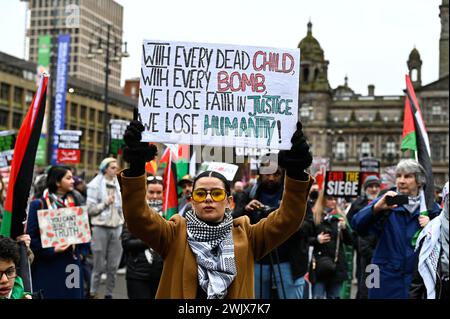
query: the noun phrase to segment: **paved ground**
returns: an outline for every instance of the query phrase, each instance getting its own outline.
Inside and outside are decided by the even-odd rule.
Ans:
[[[117,274],[116,281],[116,285],[113,294],[113,298],[116,299],[128,299],[127,294],[126,285],[125,274],[119,272],[119,274]],[[100,286],[99,294],[99,298],[103,298],[105,290],[105,284],[103,279]],[[351,294],[351,298],[354,299],[356,294],[356,287],[357,289],[356,282],[352,283]]]
[[[127,293],[126,286],[125,274],[119,271],[119,274],[117,274],[116,281],[115,290],[114,288],[113,297],[115,299],[128,299]],[[99,297],[102,298],[104,297],[105,289],[105,283],[102,279],[99,291]]]

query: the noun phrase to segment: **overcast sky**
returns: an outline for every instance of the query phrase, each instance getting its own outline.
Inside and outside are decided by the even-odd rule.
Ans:
[[[346,74],[349,79],[349,86],[359,93],[367,95],[367,84],[375,84],[375,95],[401,95],[404,84],[404,75],[407,71],[406,61],[411,50],[415,47],[419,50],[423,62],[422,69],[422,83],[426,84],[437,80],[438,74],[440,22],[439,15],[439,6],[443,0],[257,0],[230,0],[224,1],[208,0],[117,0],[124,8],[124,40],[128,41],[131,57],[123,60],[122,80],[140,75],[141,45],[143,39],[217,43],[285,48],[296,48],[299,42],[306,35],[309,18],[313,24],[313,35],[319,41],[329,63],[328,76],[330,84],[333,88],[343,83]],[[25,11],[26,5],[18,0],[0,0],[0,11],[2,15],[0,22],[0,51],[24,58]]]

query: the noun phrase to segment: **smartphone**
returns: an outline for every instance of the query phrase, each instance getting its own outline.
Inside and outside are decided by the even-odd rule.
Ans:
[[[386,196],[386,204],[390,206],[395,205],[399,205],[408,204],[409,202],[409,200],[408,195],[398,195],[394,196]]]

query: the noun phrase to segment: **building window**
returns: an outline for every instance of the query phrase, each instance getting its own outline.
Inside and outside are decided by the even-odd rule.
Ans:
[[[86,119],[86,110],[87,110],[86,106],[82,105],[81,104],[80,113],[80,119],[83,121],[87,120]]]
[[[8,100],[9,98],[9,93],[10,85],[3,83],[1,84],[0,93],[0,99],[4,100]]]
[[[7,126],[8,122],[8,111],[2,110],[0,110],[0,126]]]
[[[23,89],[21,88],[15,87],[14,90],[14,102],[20,104],[22,104]]]
[[[22,114],[18,113],[13,113],[13,121],[12,125],[14,129],[15,128],[19,129],[21,125],[22,121]]]
[[[442,113],[442,109],[441,105],[434,105],[432,108],[432,115],[436,116],[440,116]]]
[[[343,138],[339,138],[336,144],[335,151],[336,158],[339,160],[345,160],[346,156],[346,144]]]
[[[26,92],[25,101],[26,105],[29,105],[32,101],[34,96],[34,92],[30,91],[27,90]]]
[[[360,148],[360,153],[361,157],[370,157],[371,155],[371,145],[368,138],[366,137],[365,136],[362,140]]]

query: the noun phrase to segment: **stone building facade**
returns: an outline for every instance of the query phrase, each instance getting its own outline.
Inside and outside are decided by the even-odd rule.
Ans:
[[[400,150],[402,138],[404,103],[404,95],[393,96],[375,95],[375,85],[369,85],[367,95],[356,94],[348,85],[348,80],[345,76],[344,84],[332,89],[328,81],[328,62],[325,58],[324,52],[319,43],[312,33],[312,22],[307,24],[307,35],[299,43],[301,57],[299,118],[304,124],[304,130],[311,145],[314,156],[330,158],[331,170],[359,170],[359,159],[366,157],[375,157],[381,161],[381,167],[394,166],[402,158],[408,156]],[[423,85],[421,78],[422,63],[419,52],[415,47],[411,52],[406,62],[417,95],[429,136],[435,184],[442,185],[448,180],[449,142],[449,120],[448,31],[448,0],[443,0],[440,10],[441,27],[439,65],[439,79],[431,83]]]

